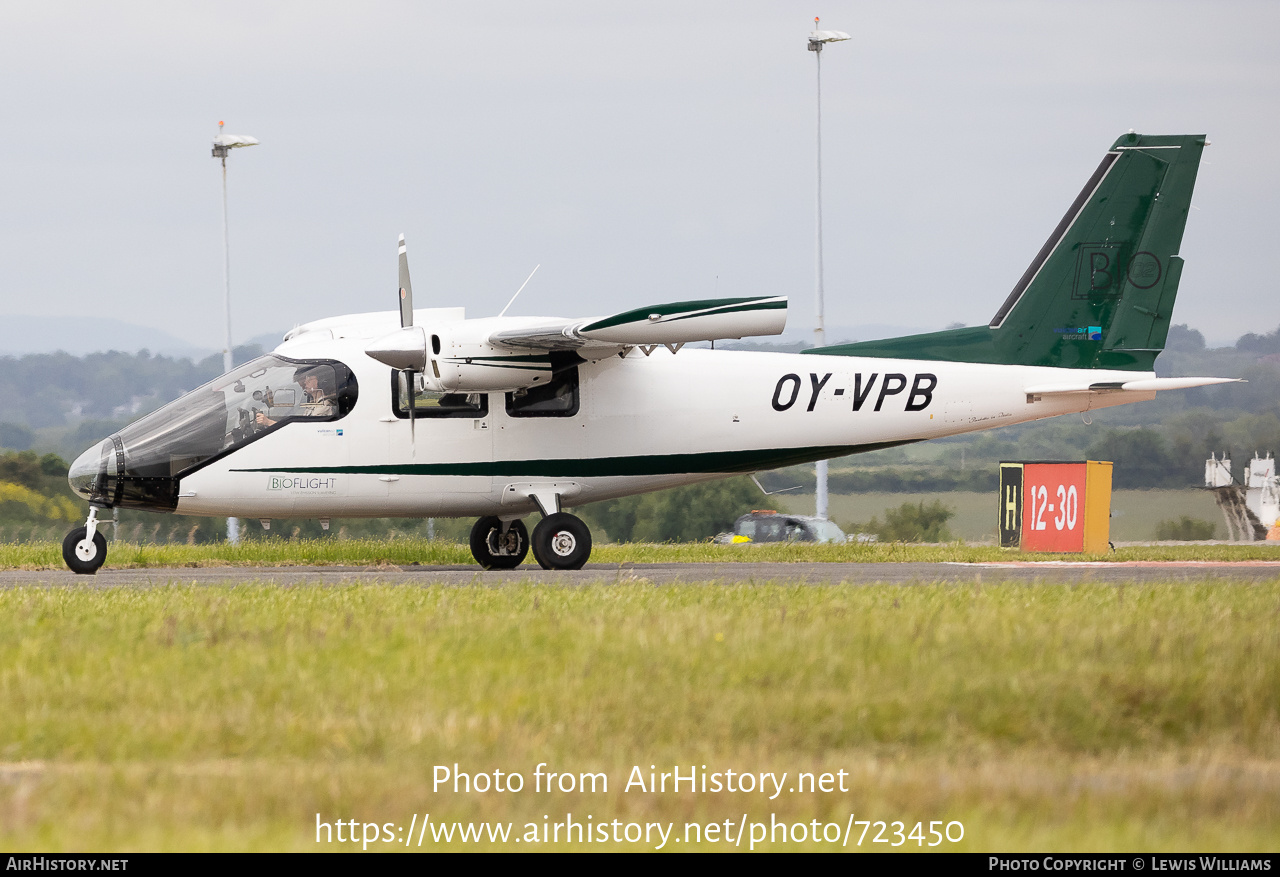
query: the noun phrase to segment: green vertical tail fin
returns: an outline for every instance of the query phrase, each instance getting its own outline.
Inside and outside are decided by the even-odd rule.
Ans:
[[[1205,138],[1201,135],[1148,136],[1129,133],[1116,141],[988,326],[816,349],[812,353],[1087,368],[1150,370],[1165,343],[1183,263],[1178,255]]]

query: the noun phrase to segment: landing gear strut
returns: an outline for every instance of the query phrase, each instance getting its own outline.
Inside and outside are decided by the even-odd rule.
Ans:
[[[523,521],[515,520],[504,526],[503,522],[495,516],[488,516],[479,519],[473,527],[470,536],[470,547],[474,558],[485,569],[512,569],[523,561],[529,549],[529,536]]]
[[[97,507],[91,507],[85,527],[77,528],[69,532],[64,539],[62,549],[64,560],[69,568],[76,574],[94,575],[105,561],[107,550],[105,538],[97,529]]]

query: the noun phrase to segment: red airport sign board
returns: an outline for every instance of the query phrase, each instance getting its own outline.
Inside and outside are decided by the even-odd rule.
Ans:
[[[1000,543],[1002,547],[1020,547],[1025,551],[1072,553],[1100,553],[1108,550],[1111,482],[1111,463],[1094,461],[1080,462],[1001,462],[1000,467]]]

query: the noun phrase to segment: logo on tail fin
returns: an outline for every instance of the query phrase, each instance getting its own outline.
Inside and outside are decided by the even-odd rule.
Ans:
[[[1149,289],[1158,283],[1162,274],[1162,267],[1158,258],[1152,253],[1143,251],[1136,254],[1130,261],[1127,273],[1128,281],[1135,287],[1141,289]]]
[[[1098,341],[1102,340],[1103,330],[1101,326],[1088,326],[1086,327],[1060,327],[1053,330],[1057,335],[1061,336],[1062,340],[1083,340]]]
[[[1071,298],[1077,300],[1087,300],[1103,296],[1119,296],[1122,291],[1123,283],[1118,271],[1123,246],[1121,242],[1082,243],[1077,254],[1075,278]],[[1158,257],[1151,252],[1142,251],[1135,254],[1129,261],[1123,276],[1131,286],[1140,289],[1150,289],[1159,282],[1163,273],[1163,267]]]
[[[1121,246],[1119,242],[1099,242],[1095,243],[1082,243],[1078,249],[1076,270],[1071,299],[1086,300],[1099,296],[1114,296],[1120,294],[1120,284],[1116,275],[1116,264]]]

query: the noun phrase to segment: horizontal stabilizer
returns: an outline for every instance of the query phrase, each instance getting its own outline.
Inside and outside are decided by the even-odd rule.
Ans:
[[[1089,382],[1034,385],[1026,388],[1026,394],[1039,396],[1088,393],[1131,392],[1145,392],[1180,389],[1234,382],[1241,382],[1239,379],[1202,377],[1182,377],[1178,378],[1159,378],[1112,382]]]
[[[618,347],[683,343],[779,334],[784,330],[787,312],[787,297],[783,296],[677,302],[638,308],[608,317],[568,321],[527,328],[499,331],[489,336],[489,343],[505,347],[542,350],[574,350],[586,347]]]

